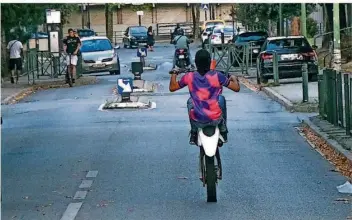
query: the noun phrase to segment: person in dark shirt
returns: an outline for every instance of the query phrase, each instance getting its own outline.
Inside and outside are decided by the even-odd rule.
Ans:
[[[80,41],[79,37],[75,36],[73,28],[68,30],[69,36],[66,37],[63,42],[64,46],[64,50],[67,54],[66,62],[68,66],[69,70],[69,74],[72,74],[73,76],[73,80],[72,78],[73,83],[75,82],[76,74],[76,68],[78,59],[77,55],[81,45],[81,41]]]

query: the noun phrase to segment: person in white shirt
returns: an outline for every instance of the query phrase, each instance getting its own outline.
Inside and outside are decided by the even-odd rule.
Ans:
[[[23,47],[22,43],[18,40],[13,40],[8,43],[7,48],[9,51],[10,55],[9,64],[9,68],[11,72],[11,81],[12,85],[14,83],[15,73],[16,71],[16,83],[17,85],[19,75],[22,70],[22,63],[23,51]]]

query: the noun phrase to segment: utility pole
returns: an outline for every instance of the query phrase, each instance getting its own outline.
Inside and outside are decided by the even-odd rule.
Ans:
[[[339,7],[339,3],[333,3],[333,25],[334,35],[333,33],[334,38],[333,45],[333,68],[338,71],[341,69],[341,60],[340,41],[340,24]]]
[[[282,3],[279,3],[279,35],[282,36],[284,35],[283,30],[284,30],[283,25],[282,9]]]
[[[301,3],[301,28],[300,27],[301,31],[301,35],[306,36],[307,36],[307,32],[306,21],[307,21],[306,14],[306,5],[305,3]]]
[[[88,22],[87,23],[88,29],[91,29],[90,15],[90,9],[89,11],[90,6],[89,8],[89,2],[87,5],[87,10]]]
[[[81,13],[82,19],[81,17],[82,21],[82,29],[84,29],[84,22],[85,24],[84,14],[85,6],[82,2],[81,9]]]

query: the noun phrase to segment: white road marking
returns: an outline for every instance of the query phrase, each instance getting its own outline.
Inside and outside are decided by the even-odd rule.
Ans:
[[[85,199],[86,195],[87,195],[87,191],[77,191],[73,199],[81,199],[79,200],[84,199]]]
[[[97,176],[98,172],[99,171],[89,171],[86,176],[86,178],[95,178]]]
[[[70,203],[67,208],[62,217],[61,220],[74,220],[80,209],[82,205],[82,202],[78,202],[80,203]]]
[[[93,182],[93,180],[82,180],[82,182],[80,186],[79,185],[80,190],[82,188],[90,188]]]

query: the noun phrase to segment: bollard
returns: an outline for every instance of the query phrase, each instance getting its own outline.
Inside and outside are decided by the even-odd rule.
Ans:
[[[331,78],[332,76],[331,80],[332,90],[331,88],[332,98],[332,121],[335,126],[338,126],[337,105],[337,100],[336,77],[336,72],[334,69],[332,72]]]
[[[343,94],[342,87],[342,76],[341,72],[338,72],[337,75],[336,83],[337,87],[337,101],[338,119],[338,123],[342,128],[343,126],[344,121],[343,110],[343,101],[342,92]]]
[[[323,119],[328,120],[328,91],[327,89],[329,84],[328,83],[328,73],[326,69],[324,69],[323,72],[323,81],[322,92],[324,95],[324,101],[323,105],[324,109],[323,113],[324,111]]]
[[[325,95],[324,90],[325,92],[323,77],[322,70],[319,70],[318,79],[318,91],[319,107],[319,114],[322,118],[323,117],[325,116],[324,107],[325,99]]]
[[[308,67],[307,63],[304,63],[302,66],[302,81],[303,97],[303,102],[307,102],[309,101],[308,88]]]
[[[274,50],[273,57],[273,69],[274,85],[278,86],[279,84],[280,86],[279,79],[279,75],[278,60],[278,56],[276,52]]]
[[[245,72],[248,76],[248,72],[249,60],[249,46],[247,43],[245,46],[245,55],[246,53],[245,57],[246,59],[245,61],[246,65]]]
[[[346,131],[346,135],[351,135],[350,129],[351,129],[350,125],[351,121],[350,114],[350,95],[349,78],[349,76],[348,74],[344,74],[344,89],[345,107],[345,118],[346,120],[345,125]]]
[[[222,29],[221,34],[221,43],[223,46],[224,42],[224,36],[225,38],[224,33]]]
[[[143,66],[142,62],[132,62],[131,66],[132,72],[132,73],[134,76],[134,80],[141,80],[141,75],[143,72]]]

